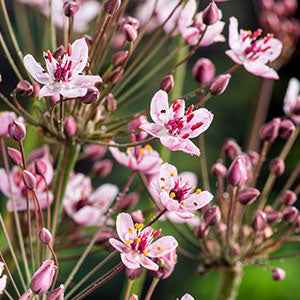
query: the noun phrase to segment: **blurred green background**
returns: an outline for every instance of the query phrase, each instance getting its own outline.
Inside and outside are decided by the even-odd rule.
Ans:
[[[206,106],[216,115],[214,121],[206,136],[209,166],[217,159],[220,149],[226,137],[234,137],[242,146],[246,142],[253,114],[255,102],[259,92],[260,79],[253,76],[240,69],[233,77],[225,94],[209,101]],[[257,267],[247,267],[238,299],[243,300],[259,299],[266,300],[293,300],[300,299],[300,261],[298,257],[282,261],[273,261],[274,265],[282,267],[287,271],[287,279],[281,283],[272,281],[270,271]],[[198,300],[209,300],[214,298],[219,286],[218,274],[214,272],[201,276],[196,274],[197,266],[192,262],[179,256],[179,261],[173,274],[170,278],[161,282],[154,294],[153,299],[158,300],[162,299],[171,300],[181,296],[186,292],[190,293]],[[289,63],[280,70],[280,80],[275,83],[268,119],[282,115],[282,102],[288,80],[292,76],[299,77],[299,51],[297,50]],[[226,22],[231,15],[237,16],[244,28],[256,29],[257,25],[257,12],[255,8],[256,0],[231,0],[221,6]],[[204,57],[211,58],[216,65],[218,74],[232,66],[230,61],[223,52],[228,48],[226,43],[199,50],[189,65],[184,87],[185,92],[195,89],[197,85],[190,74],[193,63],[197,58]],[[123,283],[124,275],[121,275],[87,299],[118,299]],[[182,171],[188,170],[197,173],[200,179],[200,164],[199,159],[190,157],[182,153],[172,153],[170,160]],[[0,72],[4,80],[0,88],[6,91],[15,86],[16,82],[3,55],[0,55]],[[122,186],[126,181],[129,172],[119,165],[114,165],[113,173],[110,177],[95,182],[95,187],[102,182],[112,182]],[[154,80],[149,83],[150,87],[133,106],[126,107],[123,109],[132,113],[132,108],[136,111],[148,105],[152,94],[157,88],[158,81]],[[288,161],[288,171],[299,160],[300,148],[298,143]],[[102,256],[96,254],[91,257],[82,269],[82,273],[86,273]],[[300,245],[287,245],[280,253],[292,253],[300,251]],[[163,56],[168,54],[167,48],[150,64],[149,68],[155,66]],[[67,262],[64,271],[67,275],[69,270],[75,262]],[[11,12],[14,20],[18,20],[19,10]],[[172,233],[172,229],[163,225],[164,233]],[[284,176],[276,185],[276,189],[280,189],[283,183]],[[274,155],[281,145],[279,141],[274,151]],[[149,275],[146,281],[146,287],[150,282],[151,276]],[[33,33],[33,38],[37,41],[37,34]],[[4,200],[0,203],[4,210]],[[224,32],[227,36],[227,25]],[[80,278],[80,273],[75,277]],[[136,180],[135,185],[139,184]]]

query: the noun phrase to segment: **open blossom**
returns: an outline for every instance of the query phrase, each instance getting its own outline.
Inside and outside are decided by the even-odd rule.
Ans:
[[[281,53],[282,49],[282,44],[280,40],[274,38],[272,34],[268,34],[264,37],[261,37],[262,33],[261,28],[253,32],[244,30],[238,30],[238,20],[234,17],[230,17],[229,34],[229,45],[231,50],[226,51],[226,54],[236,63],[244,66],[247,71],[255,75],[270,79],[279,79],[278,75],[276,71],[267,65],[269,63],[277,59]]]
[[[285,114],[291,117],[295,123],[299,124],[300,122],[300,82],[297,78],[292,78],[289,82],[288,88],[284,99],[284,107],[283,107]]]
[[[138,171],[146,175],[151,175],[156,174],[159,170],[162,161],[158,152],[152,149],[150,145],[143,146],[145,147],[140,146],[132,147],[127,149],[127,153],[121,152],[117,147],[111,147],[110,150],[114,158],[121,164],[135,171]]]
[[[154,96],[151,101],[150,114],[154,123],[145,123],[141,125],[141,129],[153,136],[159,138],[161,143],[172,151],[182,151],[192,155],[200,156],[200,151],[198,148],[190,139],[198,136],[208,129],[213,119],[213,114],[204,108],[193,110],[193,106],[190,106],[185,112],[185,101],[181,99],[175,100],[169,108],[168,95],[165,91],[159,90]]]
[[[60,95],[66,98],[73,98],[85,96],[89,88],[102,81],[101,77],[97,75],[83,75],[84,70],[88,62],[88,46],[85,39],[82,38],[77,40],[65,50],[65,52],[59,57],[55,58],[50,51],[44,53],[44,57],[47,71],[38,63],[36,61],[32,55],[28,54],[24,57],[24,64],[27,70],[36,81],[43,85],[39,93],[39,97],[52,96],[59,99]]]
[[[88,226],[98,226],[103,225],[107,218],[105,214],[108,210],[115,199],[118,193],[118,189],[115,185],[109,184],[103,184],[93,192],[90,178],[82,174],[76,174],[71,177],[69,181],[67,186],[66,191],[63,202],[66,213],[77,223],[81,225]]]
[[[34,175],[36,180],[36,184],[35,191],[41,208],[44,209],[48,207],[52,203],[53,199],[53,194],[48,191],[48,187],[51,183],[53,178],[53,168],[50,155],[45,151],[41,151],[42,149],[34,150],[28,159],[27,170]],[[19,211],[27,210],[27,189],[23,179],[23,171],[15,165],[7,176],[5,169],[0,169],[0,175],[1,179],[0,184],[0,190],[5,196],[9,198],[7,203],[7,207],[8,211],[12,211],[15,209]],[[44,175],[37,174],[35,167],[37,163],[44,165],[45,171]],[[29,201],[29,205],[30,209],[34,210],[35,206],[33,201]]]
[[[194,212],[201,208],[205,206],[213,199],[213,195],[207,191],[202,191],[191,184],[190,180],[187,180],[185,176],[178,175],[176,167],[170,164],[166,163],[161,166],[159,176],[155,177],[151,182],[150,187],[151,194],[155,197],[154,198],[157,202],[158,206],[176,214],[181,218],[186,219],[193,218]]]
[[[0,262],[0,295],[2,295],[4,290],[6,287],[7,279],[7,275],[2,275],[5,266],[3,262]]]
[[[157,271],[159,268],[158,264],[154,262],[154,259],[164,256],[173,251],[177,248],[178,244],[175,238],[171,236],[165,236],[154,241],[160,234],[160,230],[155,230],[150,227],[146,227],[143,229],[143,224],[134,224],[131,216],[126,213],[120,213],[117,218],[116,225],[117,232],[120,240],[112,238],[109,241],[114,248],[121,253],[121,259],[125,266],[130,269],[137,269],[143,267],[150,270]]]

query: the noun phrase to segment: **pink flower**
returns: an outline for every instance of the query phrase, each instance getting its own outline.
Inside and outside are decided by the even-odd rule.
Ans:
[[[292,78],[289,82],[288,88],[284,99],[284,106],[283,108],[286,115],[290,116],[295,123],[299,124],[300,122],[300,82],[297,78]]]
[[[6,275],[2,275],[2,274],[4,270],[5,264],[2,262],[0,262],[0,295],[2,295],[4,290],[6,287],[7,281],[7,277]]]
[[[56,59],[50,51],[44,53],[44,57],[46,64],[47,71],[45,71],[41,65],[36,62],[32,55],[28,54],[24,57],[24,64],[27,70],[36,81],[44,85],[39,93],[39,97],[52,96],[58,98],[58,100],[61,94],[64,98],[73,98],[85,96],[89,88],[94,86],[97,83],[102,81],[101,77],[97,75],[82,75],[83,72],[88,62],[88,46],[85,39],[82,38],[75,41],[65,52],[61,57]]]
[[[263,31],[259,29],[254,32],[242,30],[238,31],[238,20],[234,17],[230,17],[229,34],[229,45],[231,50],[226,51],[226,54],[236,63],[244,66],[247,71],[255,75],[270,79],[279,79],[278,75],[276,71],[268,66],[267,64],[277,59],[281,53],[282,49],[282,44],[280,40],[273,38],[273,34],[268,34],[264,37],[260,37]]]
[[[202,191],[192,184],[190,179],[183,175],[178,175],[176,167],[170,164],[166,163],[160,167],[160,174],[151,181],[150,186],[150,190],[159,207],[163,209],[164,208],[175,214],[180,218],[185,219],[189,219],[194,217],[194,212],[207,205],[213,199],[213,195],[207,191]]]
[[[77,223],[84,226],[102,226],[107,219],[105,215],[118,193],[118,189],[115,185],[109,184],[104,184],[98,188],[93,192],[90,178],[82,174],[77,174],[72,176],[68,183],[66,190],[65,196],[63,202],[66,213]]]
[[[186,293],[185,295],[180,298],[180,300],[195,300],[194,297],[193,298],[190,294]]]
[[[161,143],[172,151],[182,151],[192,155],[200,156],[200,151],[196,145],[189,138],[195,138],[208,129],[213,119],[213,114],[204,108],[193,111],[193,106],[189,107],[185,113],[185,101],[180,99],[174,101],[170,107],[168,103],[168,95],[165,91],[159,90],[154,96],[151,101],[150,114],[154,123],[145,123],[141,125],[141,129],[153,136],[159,138]]]
[[[111,147],[110,150],[113,156],[117,161],[119,163],[131,169],[145,174],[146,175],[151,175],[156,174],[159,170],[162,161],[158,152],[152,149],[151,145],[147,145],[144,147],[140,146],[128,148],[126,153],[121,152],[117,147]]]
[[[17,119],[17,117],[15,113],[14,112],[4,111],[2,112],[0,112],[0,135],[1,137],[9,135],[8,134],[8,128],[9,124],[13,122],[13,121]]]
[[[134,224],[131,216],[126,213],[120,213],[117,218],[116,225],[117,232],[120,240],[112,238],[109,241],[114,248],[121,253],[121,259],[125,266],[130,269],[137,269],[141,267],[151,270],[156,271],[160,268],[153,260],[164,256],[173,251],[177,248],[178,244],[175,238],[171,236],[162,237],[153,242],[159,235],[161,231],[154,230],[150,227],[143,228],[143,224]]]
[[[36,181],[36,186],[35,191],[39,202],[42,209],[46,208],[52,203],[53,199],[53,194],[47,191],[47,187],[49,186],[52,181],[53,177],[53,167],[51,162],[51,158],[47,152],[44,152],[43,155],[38,157],[35,153],[41,150],[36,150],[31,153],[32,158],[29,157],[27,168],[28,171],[32,173],[35,177]],[[19,211],[27,210],[27,189],[23,180],[23,172],[18,166],[13,167],[8,176],[4,169],[0,169],[0,190],[5,196],[9,198],[7,205],[7,210],[12,211],[15,209]],[[45,169],[45,172],[42,176],[36,173],[36,166],[35,168],[37,162],[44,165]],[[35,206],[33,201],[30,201],[29,205],[30,209],[34,210]]]

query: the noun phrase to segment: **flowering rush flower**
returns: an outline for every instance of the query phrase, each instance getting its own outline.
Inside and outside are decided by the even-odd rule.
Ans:
[[[4,270],[5,264],[2,262],[0,262],[0,295],[2,295],[4,290],[6,287],[7,280],[7,276],[6,275],[2,275],[2,274]]]
[[[276,71],[267,65],[270,62],[272,62],[278,58],[282,50],[282,44],[280,40],[274,38],[272,34],[268,34],[264,37],[261,37],[262,33],[261,28],[253,32],[244,30],[238,31],[238,20],[234,17],[230,17],[229,34],[229,45],[231,50],[226,51],[226,54],[236,63],[244,66],[247,71],[255,75],[270,79],[279,79],[278,75]]]
[[[38,149],[33,151],[28,160],[27,170],[31,172],[36,178],[36,186],[35,191],[41,208],[44,209],[48,207],[52,203],[53,199],[53,194],[48,191],[48,187],[52,181],[54,173],[50,155],[47,151],[42,151],[42,149]],[[4,169],[0,169],[0,190],[5,196],[9,198],[7,203],[7,207],[8,211],[12,211],[15,209],[19,211],[23,211],[27,209],[27,189],[24,182],[23,177],[23,172],[18,166],[14,166],[8,175]],[[42,176],[36,173],[36,169],[35,166],[37,162],[45,166],[45,174]],[[29,204],[30,209],[34,210],[35,206],[33,201],[30,201]]]
[[[105,215],[118,193],[118,189],[115,185],[109,184],[103,184],[93,192],[90,178],[82,174],[76,174],[71,177],[69,181],[67,186],[66,191],[63,202],[66,213],[77,223],[84,226],[102,226],[107,219]]]
[[[130,269],[137,269],[141,267],[151,270],[156,271],[160,268],[154,261],[154,259],[162,257],[173,251],[177,248],[178,244],[175,238],[171,236],[165,236],[160,238],[153,242],[160,234],[160,230],[155,230],[150,227],[143,228],[143,224],[134,224],[131,216],[126,213],[121,213],[117,216],[116,227],[120,240],[115,239],[113,238],[109,239],[110,244],[118,251],[121,253],[121,259],[125,266]]]
[[[63,55],[59,57],[54,57],[50,50],[44,52],[44,56],[47,71],[44,70],[42,66],[38,63],[36,61],[32,55],[28,54],[24,57],[24,64],[27,70],[34,79],[43,85],[39,93],[39,97],[52,96],[59,99],[60,95],[66,98],[73,98],[85,96],[89,88],[102,81],[101,77],[97,75],[83,75],[84,70],[88,62],[88,46],[85,39],[82,38],[77,40],[67,48]]]
[[[295,123],[299,124],[300,122],[300,82],[297,78],[292,78],[289,82],[288,88],[284,99],[284,106],[283,108],[286,115],[290,116]]]
[[[193,106],[190,106],[185,112],[185,101],[181,99],[175,100],[169,108],[168,95],[164,90],[159,90],[154,96],[151,101],[150,114],[154,123],[145,122],[145,123],[141,125],[141,129],[153,136],[159,138],[161,143],[172,151],[182,151],[192,155],[200,156],[200,151],[196,145],[189,138],[195,138],[208,129],[213,119],[213,114],[204,108],[193,110]]]
[[[161,166],[159,175],[152,180],[150,184],[150,190],[159,207],[166,209],[177,214],[179,218],[188,219],[193,217],[195,211],[207,205],[213,199],[213,195],[207,191],[201,191],[200,189],[196,189],[185,176],[178,176],[176,167],[170,164],[166,163]]]
[[[117,147],[111,147],[110,150],[113,156],[117,162],[131,169],[145,174],[146,175],[153,175],[160,171],[159,170],[162,161],[158,152],[154,150],[149,144],[143,147],[140,146],[127,148],[127,153],[121,152]]]
[[[189,294],[187,293],[181,297],[180,300],[195,300],[194,297],[193,297]]]

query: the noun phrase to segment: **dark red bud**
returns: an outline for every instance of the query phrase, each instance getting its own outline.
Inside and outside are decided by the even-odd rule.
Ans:
[[[160,84],[160,89],[161,89],[167,92],[168,93],[173,89],[175,85],[174,78],[172,74],[168,75],[166,75],[163,79]]]

